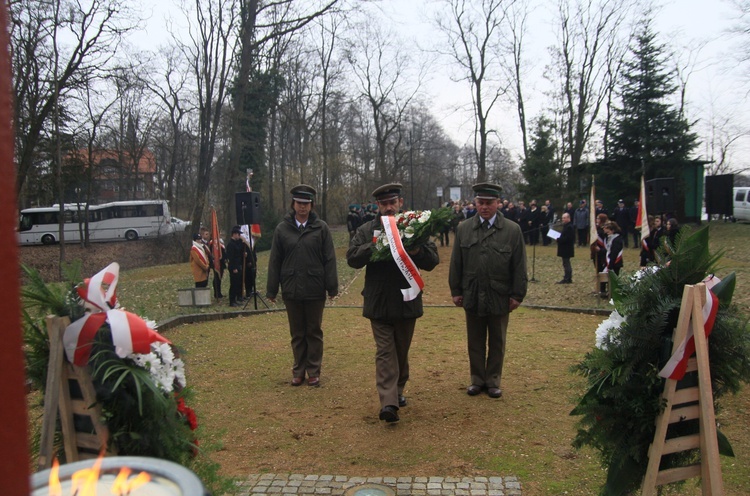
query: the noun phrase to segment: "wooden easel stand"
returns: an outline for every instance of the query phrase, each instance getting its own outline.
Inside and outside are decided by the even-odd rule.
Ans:
[[[705,303],[705,285],[701,283],[696,285],[687,285],[684,291],[677,325],[674,335],[673,353],[686,337],[688,328],[692,327],[696,350],[695,357],[689,360],[687,372],[697,372],[698,385],[677,390],[677,380],[666,379],[662,396],[666,401],[665,411],[656,418],[656,430],[653,442],[650,447],[648,465],[642,488],[642,496],[653,496],[657,494],[657,486],[701,476],[702,495],[718,496],[723,495],[723,485],[718,446],[716,424],[710,373],[707,339],[705,335],[702,309]],[[700,463],[683,467],[659,470],[662,456],[693,449],[700,449]],[[693,419],[699,419],[699,433],[666,440],[667,431],[670,425]]]
[[[108,427],[101,421],[102,415],[101,408],[96,401],[96,395],[89,369],[70,364],[65,357],[62,336],[70,321],[67,317],[47,316],[46,323],[50,344],[50,353],[48,366],[38,467],[39,471],[51,467],[54,457],[54,441],[58,412],[62,431],[65,454],[67,463],[95,457],[107,448],[109,436]],[[76,432],[74,424],[74,415],[88,416],[94,428],[94,433]],[[83,399],[71,399],[70,382],[77,382]]]

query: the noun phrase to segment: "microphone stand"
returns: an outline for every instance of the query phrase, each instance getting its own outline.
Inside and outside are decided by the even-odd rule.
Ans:
[[[251,293],[246,295],[247,299],[243,307],[243,311],[245,310],[250,300],[249,296],[252,295],[254,303],[254,309],[258,311],[258,299],[259,297],[266,309],[269,309],[268,304],[258,292],[256,287],[257,269],[257,260],[254,254],[254,247],[251,239],[250,243],[245,243],[250,250],[250,255],[253,261],[253,267],[251,276],[252,278]],[[247,253],[245,253],[243,257],[246,261],[243,265],[243,274],[242,285],[244,289],[246,278],[245,272],[247,269]],[[245,215],[245,203],[242,204],[243,225],[247,225]],[[248,231],[252,239],[252,232],[248,225]]]

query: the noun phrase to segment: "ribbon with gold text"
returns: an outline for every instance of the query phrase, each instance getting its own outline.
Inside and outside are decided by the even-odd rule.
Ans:
[[[425,286],[418,269],[406,251],[400,237],[396,222],[395,217],[391,216],[382,216],[384,230],[387,238],[392,256],[399,269],[409,284],[409,288],[401,289],[404,301],[413,301]]]

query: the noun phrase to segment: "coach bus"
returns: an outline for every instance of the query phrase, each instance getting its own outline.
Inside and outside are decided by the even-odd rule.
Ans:
[[[134,201],[119,201],[98,205],[88,205],[88,224],[89,240],[93,242],[125,240],[133,241],[142,238],[150,238],[175,231],[170,222],[171,218],[167,202],[163,200],[136,200]],[[21,211],[18,233],[20,245],[43,244],[47,245],[59,242],[60,236],[59,225],[60,205],[49,207],[28,208]],[[86,204],[64,204],[64,236],[66,242],[80,242],[86,227]]]

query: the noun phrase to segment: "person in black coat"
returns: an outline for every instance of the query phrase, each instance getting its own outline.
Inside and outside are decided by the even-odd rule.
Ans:
[[[613,221],[609,221],[604,226],[604,231],[607,236],[605,243],[607,248],[607,270],[618,275],[623,265],[623,256],[624,242],[619,225]]]
[[[607,213],[602,213],[597,215],[595,221],[596,224],[597,238],[591,245],[591,258],[596,268],[598,273],[605,272],[607,265],[607,255],[606,240],[607,236],[604,231],[603,227],[609,220]],[[600,282],[600,296],[607,297],[607,282]]]
[[[572,268],[570,259],[574,257],[575,237],[575,230],[571,222],[570,216],[566,211],[562,216],[562,230],[561,235],[557,240],[557,256],[562,258],[562,263],[564,271],[564,278],[556,284],[572,284]]]
[[[636,249],[640,246],[640,235],[638,228],[641,226],[635,226],[638,218],[639,204],[639,200],[635,200],[633,206],[628,209],[629,217],[628,222],[628,226],[627,230],[632,234],[633,248]]]
[[[539,241],[539,233],[543,218],[542,211],[537,206],[536,200],[532,200],[526,216],[528,228],[528,237],[530,245],[537,245]]]
[[[680,229],[678,221],[676,218],[672,217],[667,220],[666,233],[669,243],[673,249],[676,243],[676,239]]]
[[[628,209],[625,205],[624,200],[620,199],[617,206],[612,213],[611,219],[616,222],[619,228],[619,232],[623,238],[624,247],[628,248],[628,239],[627,235],[628,231],[628,226],[630,222],[630,214]]]
[[[230,278],[229,299],[231,307],[240,306],[240,301],[242,298],[242,278],[243,266],[245,262],[245,244],[241,238],[241,231],[240,226],[233,226],[231,233],[231,238],[226,249],[226,257]]]
[[[660,217],[649,216],[648,220],[649,224],[649,235],[641,241],[640,266],[644,267],[649,263],[655,261],[655,252],[659,247],[660,239],[664,233]]]

